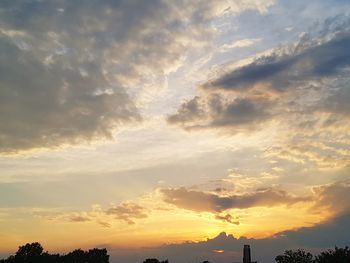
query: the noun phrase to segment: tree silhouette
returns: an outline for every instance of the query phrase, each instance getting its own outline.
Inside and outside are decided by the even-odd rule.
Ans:
[[[22,246],[20,246],[16,254],[10,256],[6,259],[0,259],[0,263],[109,263],[109,256],[106,249],[98,249],[96,248],[85,251],[81,249],[77,249],[65,255],[55,254],[49,254],[48,252],[44,252],[43,248],[40,243],[37,242],[33,243],[28,243]],[[350,263],[350,251],[349,247],[341,248],[335,247],[335,249],[330,249],[321,253],[314,259],[312,254],[301,249],[295,250],[287,250],[281,255],[276,256],[275,261],[278,263]],[[157,258],[148,258],[142,262],[145,263],[169,263],[168,260],[159,261]],[[201,263],[211,263],[208,261],[204,261]]]
[[[149,258],[145,260],[144,259],[143,263],[168,263],[168,260],[159,261],[158,259],[154,258]]]
[[[109,261],[109,256],[106,249],[99,249],[96,248],[89,250],[87,254],[87,262],[92,263],[108,263]]]
[[[65,255],[54,254],[50,254],[47,252],[43,252],[43,247],[39,243],[35,242],[30,244],[28,242],[25,246],[20,246],[18,250],[14,256],[11,256],[6,259],[0,260],[0,263],[109,263],[109,256],[106,249],[99,249],[95,248],[88,251],[84,251],[80,249],[75,250]]]
[[[22,246],[20,246],[14,257],[17,262],[37,262],[43,251],[43,247],[37,242],[29,244],[28,242],[26,245]]]
[[[64,256],[63,255],[64,261],[64,262],[79,263],[85,263],[86,261],[86,252],[80,249],[77,249],[73,251]]]
[[[340,248],[336,247],[334,248],[336,249],[332,250],[331,249],[324,252],[321,252],[321,254],[317,256],[315,262],[318,263],[349,263],[350,261],[350,251],[348,247],[347,246],[344,248]]]
[[[276,262],[279,263],[313,263],[313,256],[312,254],[301,249],[299,249],[295,251],[291,250],[286,250],[283,255],[278,255],[275,259]]]

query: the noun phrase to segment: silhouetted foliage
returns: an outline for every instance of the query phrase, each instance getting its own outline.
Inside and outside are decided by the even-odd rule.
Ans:
[[[78,249],[71,252],[64,256],[65,262],[80,263],[85,263],[86,256],[86,252],[80,249]]]
[[[320,255],[316,256],[316,258],[315,262],[318,263],[349,263],[350,261],[350,251],[348,247],[342,248],[335,247],[334,251],[333,249],[332,251],[331,249],[321,253]]]
[[[43,248],[38,242],[29,244],[29,243],[19,247],[19,248],[15,255],[11,255],[6,259],[0,259],[0,263],[109,263],[109,256],[106,249],[98,249],[96,248],[85,251],[81,249],[77,249],[65,255],[55,254],[49,254],[48,252],[44,252]],[[341,248],[335,247],[335,249],[330,249],[321,253],[314,258],[312,254],[301,249],[295,250],[286,250],[283,255],[276,256],[275,261],[278,263],[350,263],[350,251],[349,247]],[[142,262],[145,263],[169,263],[168,260],[159,261],[157,258],[148,258]],[[201,263],[211,263],[208,261],[204,261]]]
[[[143,263],[168,263],[168,260],[160,261],[158,259],[154,258],[149,258],[145,260],[144,259]]]
[[[335,249],[330,249],[326,251],[322,252],[314,258],[312,254],[303,250],[299,249],[295,251],[290,250],[286,250],[283,255],[280,255],[275,258],[276,263],[350,263],[350,250],[348,247],[342,248],[335,247]]]
[[[0,263],[109,263],[109,256],[106,249],[99,249],[95,248],[88,251],[84,251],[80,249],[75,250],[65,255],[54,254],[50,254],[47,252],[43,252],[43,247],[39,243],[35,242],[36,243],[27,244],[23,246],[20,246],[18,250],[14,256],[11,256],[6,259],[0,260]]]
[[[275,259],[276,262],[281,263],[313,263],[313,256],[312,254],[301,249],[299,249],[295,251],[290,250],[286,250],[283,255],[278,255]]]
[[[109,261],[109,256],[106,249],[99,249],[95,248],[89,250],[86,255],[87,257],[87,261],[85,262],[94,263],[108,263]]]
[[[37,242],[29,244],[28,242],[26,245],[22,246],[21,245],[15,255],[15,262],[32,262],[34,263],[39,261],[39,257],[41,256],[43,251],[43,247]]]

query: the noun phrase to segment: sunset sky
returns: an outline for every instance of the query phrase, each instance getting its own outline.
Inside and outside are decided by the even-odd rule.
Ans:
[[[350,6],[349,0],[129,0],[0,0],[0,258],[13,254],[21,244],[38,241],[50,252],[64,253],[76,248],[107,247],[112,263],[137,263],[148,257],[168,258],[171,263],[193,263],[208,260],[214,263],[229,263],[241,260],[243,244],[251,244],[253,257],[261,263],[272,262],[275,256],[288,248],[305,248],[311,251],[350,244]]]

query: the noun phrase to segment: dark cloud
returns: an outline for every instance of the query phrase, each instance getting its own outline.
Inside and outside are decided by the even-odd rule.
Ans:
[[[199,20],[192,14],[198,12],[195,3],[157,1],[126,1],[122,0],[82,1],[27,1],[13,0],[0,3],[0,133],[0,152],[15,152],[29,149],[74,144],[97,139],[111,139],[116,129],[141,120],[140,112],[135,106],[135,100],[128,93],[136,94],[141,88],[146,79],[159,77],[173,70],[190,47],[206,41],[203,37],[208,31],[204,25],[214,15],[215,5],[208,2],[200,6],[206,16]]]
[[[281,91],[293,86],[299,81],[304,81],[341,74],[344,69],[350,65],[350,53],[347,51],[350,44],[350,32],[342,32],[337,34],[331,39],[322,43],[312,46],[308,46],[302,49],[304,39],[297,45],[295,49],[286,53],[281,51],[256,59],[254,62],[225,74],[203,85],[203,89],[246,90],[252,88],[257,84],[269,84],[273,89]]]
[[[313,189],[317,198],[317,201],[314,209],[329,210],[334,213],[339,214],[346,213],[350,211],[350,185],[348,181],[338,182],[327,185],[318,186]]]
[[[124,203],[120,205],[110,208],[105,212],[107,215],[111,215],[115,217],[116,219],[125,221],[129,224],[135,224],[134,220],[137,219],[141,219],[149,217],[146,213],[146,209],[143,207],[137,204],[133,203]]]
[[[180,108],[181,109],[178,109],[177,113],[168,117],[168,122],[176,124],[177,123],[185,124],[189,122],[195,121],[201,118],[205,117],[205,112],[203,108],[203,105],[201,105],[200,98],[201,97],[197,96],[192,99],[183,103]]]
[[[214,116],[211,125],[214,126],[236,126],[250,124],[262,121],[271,115],[267,111],[268,102],[264,101],[256,101],[246,98],[236,98],[233,102],[223,105],[218,101],[211,101],[210,105]]]
[[[2,114],[0,125],[0,151],[8,152],[39,147],[48,147],[94,139],[102,137],[107,138],[112,138],[112,131],[123,123],[139,120],[139,114],[124,89],[121,83],[113,82],[106,71],[105,67],[108,62],[104,57],[104,53],[116,43],[116,39],[107,40],[107,32],[101,28],[110,27],[111,17],[103,16],[97,21],[97,16],[102,14],[108,8],[113,8],[112,3],[108,1],[97,5],[91,1],[91,5],[81,7],[68,1],[57,2],[13,1],[9,3],[5,1],[0,4],[2,30],[0,36],[0,45],[1,55],[0,64],[1,74],[0,78],[1,110]],[[122,33],[126,28],[118,27],[116,22],[114,33]],[[99,41],[93,40],[98,37]]]
[[[73,143],[100,138],[111,138],[113,129],[122,124],[140,119],[136,109],[129,97],[121,87],[112,85],[103,75],[103,69],[94,62],[86,62],[70,61],[79,58],[69,54],[71,58],[64,61],[58,61],[49,66],[45,66],[31,51],[22,50],[13,44],[5,43],[4,39],[0,38],[1,61],[0,68],[1,75],[0,80],[0,107],[2,112],[0,126],[0,151],[8,152],[39,147],[50,147],[68,143]],[[87,76],[80,75],[80,67],[86,68]]]
[[[284,121],[290,119],[286,125],[295,124],[303,120],[299,127],[308,128],[305,124],[311,124],[318,112],[329,112],[333,114],[326,124],[334,124],[334,120],[349,116],[349,89],[350,55],[348,48],[350,44],[350,19],[336,18],[326,20],[319,31],[315,34],[309,33],[302,35],[298,43],[284,46],[276,49],[268,55],[258,57],[252,62],[233,70],[223,67],[213,78],[202,85],[200,91],[202,95],[182,104],[176,113],[168,117],[168,123],[178,125],[186,130],[210,128],[215,129],[219,128],[223,131],[232,134],[242,131],[246,132],[260,130],[267,121],[272,120]],[[316,122],[308,127],[314,128]]]
[[[238,218],[235,218],[229,214],[225,214],[227,215],[216,215],[215,218],[216,219],[224,221],[232,224],[238,225],[241,223],[238,220]]]
[[[289,194],[286,191],[269,188],[263,189],[259,189],[254,192],[240,195],[234,195],[222,196],[212,193],[190,190],[183,187],[181,188],[176,188],[162,189],[163,198],[165,202],[172,204],[180,208],[201,212],[211,212],[216,213],[235,208],[241,209],[253,207],[264,206],[269,207],[279,205],[290,205],[299,202],[311,201],[310,197],[296,197]]]
[[[237,97],[232,100],[228,100],[217,94],[213,94],[206,98],[197,97],[181,105],[180,109],[174,114],[168,117],[168,123],[181,125],[184,129],[195,129],[216,128],[220,127],[238,131],[242,129],[246,130],[252,127],[254,127],[271,117],[271,113],[269,112],[270,100],[263,98],[253,98]]]
[[[334,246],[334,245],[341,246],[349,245],[350,241],[349,237],[350,231],[347,225],[350,219],[349,210],[347,213],[337,216],[326,222],[321,223],[311,227],[304,227],[297,230],[285,231],[274,235],[275,238],[282,241],[294,244],[301,247],[318,248],[326,248]]]
[[[203,88],[207,89],[211,88],[213,89],[218,88],[222,89],[243,90],[251,87],[255,84],[261,81],[269,81],[270,78],[276,77],[282,72],[289,68],[294,62],[296,58],[279,58],[278,55],[272,55],[266,57],[260,58],[248,65],[241,68],[237,69],[203,85]]]

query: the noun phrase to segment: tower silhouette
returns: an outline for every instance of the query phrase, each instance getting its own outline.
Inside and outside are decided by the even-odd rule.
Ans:
[[[244,245],[243,252],[243,263],[257,263],[257,261],[251,261],[251,254],[250,245]]]
[[[243,252],[243,263],[251,263],[251,257],[250,246],[248,245],[244,245]]]

